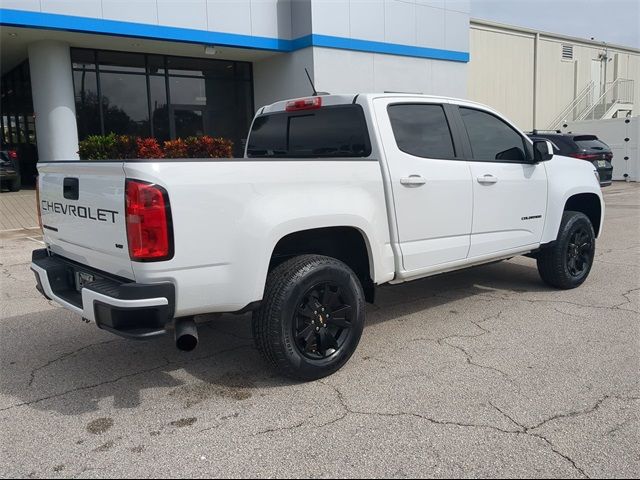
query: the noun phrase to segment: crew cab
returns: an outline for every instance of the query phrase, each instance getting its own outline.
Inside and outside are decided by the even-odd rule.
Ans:
[[[534,256],[543,282],[560,289],[576,288],[586,280],[593,262],[596,238],[602,229],[604,204],[593,164],[553,154],[549,141],[532,141],[496,111],[477,103],[449,98],[402,94],[319,95],[279,102],[259,109],[252,124],[243,158],[40,162],[39,167],[39,204],[46,248],[34,252],[32,267],[40,292],[99,327],[131,339],[146,339],[174,331],[177,347],[188,351],[197,345],[196,315],[220,312],[253,312],[253,333],[258,350],[283,374],[304,380],[322,378],[343,366],[355,350],[364,328],[365,302],[373,302],[377,285],[400,283],[519,255]]]

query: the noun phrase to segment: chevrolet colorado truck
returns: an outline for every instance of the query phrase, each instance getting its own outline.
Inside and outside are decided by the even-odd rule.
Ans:
[[[604,204],[594,165],[554,154],[548,141],[532,141],[493,109],[464,100],[408,94],[362,94],[316,96],[280,102],[259,109],[251,125],[244,158],[40,162],[39,167],[39,205],[46,248],[34,251],[32,265],[39,292],[101,328],[131,339],[147,339],[173,331],[178,349],[192,350],[198,341],[195,315],[219,312],[253,312],[253,333],[258,350],[283,374],[304,380],[319,379],[340,369],[352,355],[364,330],[365,302],[373,302],[376,285],[395,284],[520,255],[535,257],[542,281],[561,290],[577,287],[587,279],[594,259],[595,241],[603,225]]]

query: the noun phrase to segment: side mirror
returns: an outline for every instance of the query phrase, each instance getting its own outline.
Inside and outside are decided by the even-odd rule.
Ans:
[[[550,141],[546,140],[537,140],[533,142],[534,156],[535,163],[551,160],[553,156],[553,146]]]

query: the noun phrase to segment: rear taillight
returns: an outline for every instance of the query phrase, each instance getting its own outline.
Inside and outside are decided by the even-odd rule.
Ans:
[[[322,97],[311,97],[309,98],[293,100],[286,103],[286,112],[294,111],[307,110],[312,110],[321,108],[322,104]]]
[[[126,182],[126,223],[128,243],[130,258],[135,261],[157,261],[170,259],[173,255],[173,240],[169,200],[165,189],[157,185],[135,180],[128,180]]]
[[[13,160],[17,160],[18,156],[17,155],[17,151],[13,150],[10,150],[7,152],[10,159]]]

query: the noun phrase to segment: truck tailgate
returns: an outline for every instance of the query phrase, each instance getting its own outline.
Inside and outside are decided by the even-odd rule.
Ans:
[[[39,175],[40,207],[45,241],[52,252],[102,271],[130,279],[135,279],[128,251],[125,218],[125,176],[122,162],[52,162],[38,165]]]

